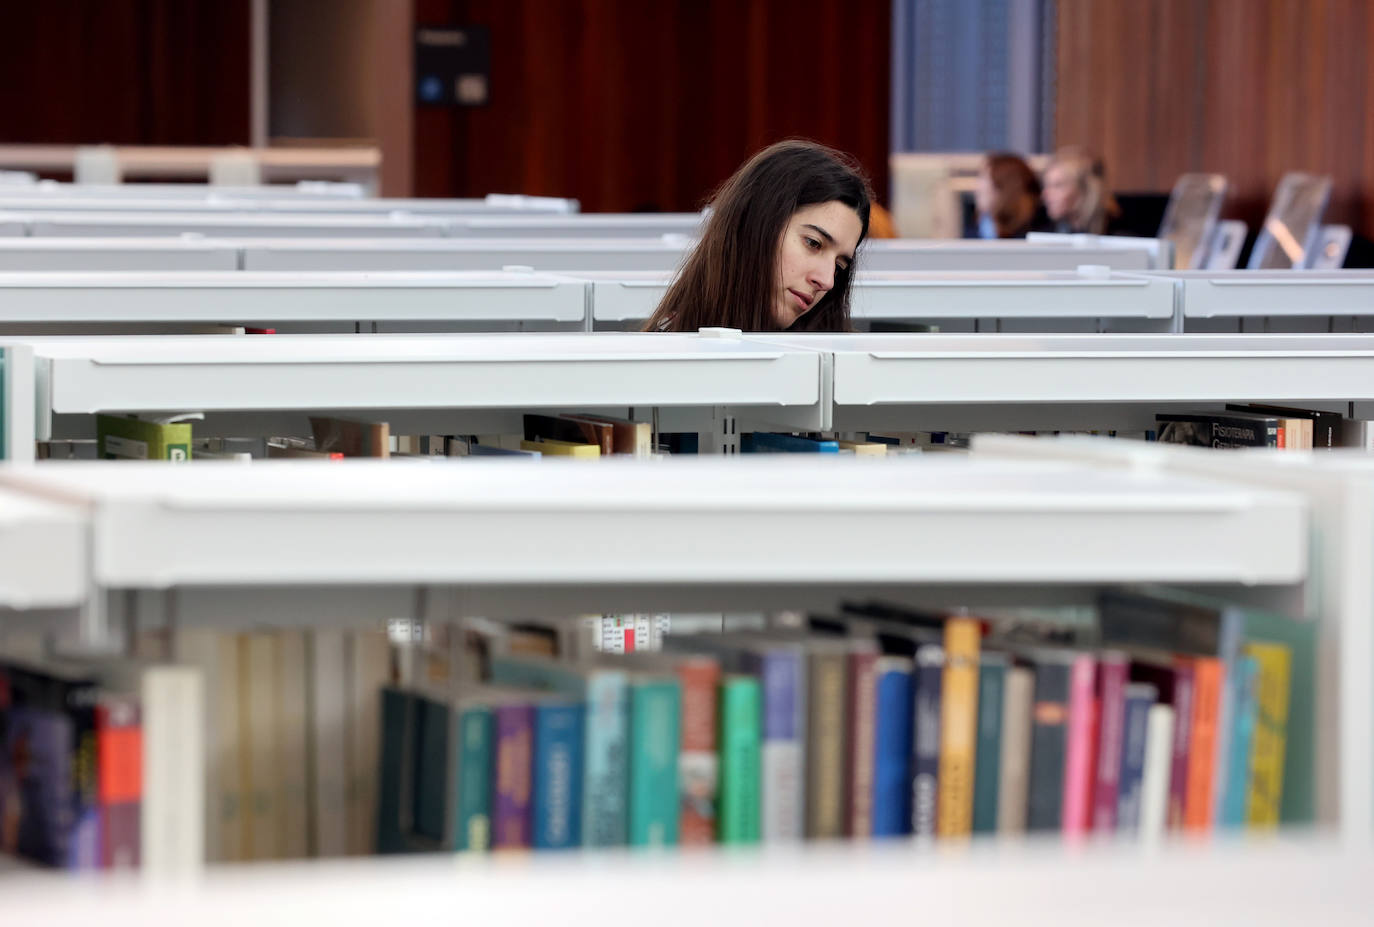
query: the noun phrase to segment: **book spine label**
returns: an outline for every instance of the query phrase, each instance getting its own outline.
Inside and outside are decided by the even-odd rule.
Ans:
[[[974,772],[978,717],[977,704],[980,625],[974,619],[952,618],[946,622],[945,635],[946,663],[942,682],[941,733],[938,784],[937,832],[942,837],[964,837],[972,832]]]
[[[1224,676],[1220,659],[1200,657],[1194,660],[1194,694],[1192,739],[1190,744],[1186,793],[1184,811],[1184,830],[1197,833],[1205,832],[1211,828],[1214,817],[1213,806],[1214,796],[1213,791],[1218,735],[1217,727]]]
[[[1026,831],[1031,755],[1035,675],[1029,668],[1014,667],[1007,671],[1004,696],[997,806],[997,832],[1003,834],[1018,834]]]
[[[1188,789],[1188,769],[1194,711],[1194,670],[1190,660],[1178,660],[1175,665],[1173,746],[1171,765],[1167,822],[1169,830],[1177,830],[1183,827],[1185,802]]]
[[[1095,663],[1091,656],[1084,654],[1075,658],[1071,670],[1067,741],[1066,745],[1062,828],[1066,835],[1082,835],[1090,829],[1094,774],[1092,745],[1095,731],[1094,716]]]
[[[829,653],[812,655],[809,666],[810,682],[809,686],[807,751],[808,765],[805,785],[807,792],[807,837],[815,839],[833,839],[843,836],[843,804],[844,774],[846,662],[843,655]]]
[[[1170,787],[1176,712],[1171,705],[1157,704],[1150,707],[1147,714],[1145,760],[1142,781],[1138,832],[1142,842],[1156,844],[1163,839],[1167,826],[1170,799]]]
[[[720,692],[720,798],[718,812],[718,840],[726,844],[755,843],[761,839],[760,751],[761,745],[761,692],[758,680],[751,677],[732,677],[722,681]]]
[[[679,683],[675,679],[668,681],[638,684],[631,688],[629,841],[630,845],[651,846],[676,845],[678,838],[678,757],[680,741],[681,695]]]
[[[1116,829],[1123,832],[1134,833],[1138,830],[1140,817],[1147,736],[1148,713],[1154,702],[1154,695],[1143,687],[1139,691],[1127,693],[1123,714],[1124,726],[1120,764],[1121,771],[1118,786]]]
[[[704,659],[688,659],[679,665],[678,676],[682,686],[682,738],[679,759],[680,809],[679,842],[684,845],[704,845],[712,843],[715,837],[718,772],[716,726],[717,708],[717,691],[720,679],[719,665],[713,660]]]
[[[874,773],[876,686],[875,666],[877,659],[877,653],[856,653],[850,655],[847,701],[850,737],[848,747],[846,786],[846,834],[852,838],[865,839],[872,835],[872,800]]]
[[[500,705],[495,710],[496,748],[495,788],[493,822],[493,848],[528,848],[531,844],[531,825],[530,812],[534,709],[529,705]]]
[[[1252,643],[1246,646],[1246,652],[1257,660],[1259,669],[1257,684],[1257,713],[1254,743],[1251,753],[1251,780],[1247,819],[1252,827],[1266,829],[1278,827],[1282,793],[1291,672],[1291,651],[1284,645]]]
[[[1047,661],[1036,666],[1034,700],[1032,715],[1032,739],[1028,793],[1027,830],[1033,832],[1057,831],[1062,827],[1070,672],[1069,664]]]
[[[762,799],[763,803],[762,834],[764,841],[793,841],[802,838],[804,753],[798,716],[802,694],[802,669],[800,653],[774,651],[763,655],[760,668],[763,691]]]
[[[1251,775],[1251,753],[1253,746],[1257,710],[1256,697],[1256,684],[1258,664],[1254,657],[1244,656],[1236,662],[1236,685],[1232,691],[1235,697],[1232,707],[1232,731],[1229,747],[1230,757],[1227,768],[1228,779],[1218,799],[1220,808],[1219,823],[1229,828],[1239,829],[1245,825]]]
[[[877,682],[877,693],[872,832],[874,836],[895,836],[909,833],[911,823],[909,766],[911,759],[913,726],[911,717],[913,707],[912,674],[909,669],[889,669],[880,673]]]
[[[458,726],[456,768],[458,772],[455,831],[455,848],[461,851],[484,851],[491,847],[491,812],[495,729],[493,711],[487,707],[468,708],[459,715]]]
[[[1006,664],[1002,661],[982,659],[979,666],[978,717],[977,741],[974,754],[975,758],[972,829],[974,833],[991,833],[997,830],[999,781],[1001,770],[1001,750]]]
[[[574,704],[552,704],[537,706],[535,720],[532,811],[532,842],[534,847],[544,849],[572,848],[581,845],[581,811],[582,739],[584,724],[584,706]]]
[[[940,757],[941,694],[944,658],[943,648],[935,645],[925,645],[918,649],[916,657],[914,715],[914,743],[912,801],[912,832],[919,837],[932,837],[936,834]]]
[[[1123,653],[1104,654],[1100,662],[1098,687],[1100,708],[1095,784],[1093,790],[1092,826],[1095,831],[1109,833],[1117,829],[1117,816],[1123,753],[1122,747],[1125,719],[1128,660]]]
[[[139,815],[142,792],[142,729],[139,703],[136,697],[121,695],[101,696],[97,711],[97,795],[99,807],[99,867],[103,869],[135,869],[139,867],[140,849]]]

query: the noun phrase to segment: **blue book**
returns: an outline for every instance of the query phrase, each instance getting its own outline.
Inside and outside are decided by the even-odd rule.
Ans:
[[[944,658],[943,647],[933,644],[920,645],[916,652],[914,676],[913,756],[911,771],[912,779],[912,833],[922,837],[934,837],[936,825],[940,736],[941,694]]]
[[[872,836],[877,837],[910,834],[912,820],[910,801],[910,766],[912,757],[913,665],[911,660],[899,657],[883,657],[878,660],[875,667],[876,685],[874,782],[872,810]]]
[[[1250,789],[1251,757],[1257,720],[1258,704],[1257,682],[1259,667],[1258,662],[1253,656],[1243,656],[1236,662],[1236,683],[1232,715],[1233,725],[1230,740],[1230,760],[1227,768],[1228,778],[1225,789],[1219,799],[1222,810],[1220,823],[1223,827],[1237,829],[1246,827]]]
[[[537,849],[562,849],[581,846],[582,743],[585,709],[581,703],[550,700],[535,705],[532,817],[532,846]]]
[[[821,440],[779,433],[756,432],[746,434],[741,437],[741,453],[838,453],[839,447],[837,440]]]
[[[1157,700],[1158,692],[1155,686],[1147,683],[1129,683],[1124,690],[1124,716],[1122,732],[1122,753],[1117,800],[1117,831],[1124,833],[1135,833],[1139,825],[1147,733],[1148,712]]]

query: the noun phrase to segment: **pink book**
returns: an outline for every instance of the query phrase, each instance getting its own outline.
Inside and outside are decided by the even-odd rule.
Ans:
[[[1128,673],[1128,658],[1124,653],[1113,651],[1101,654],[1097,684],[1101,708],[1099,725],[1092,827],[1095,832],[1114,832],[1117,827],[1117,807],[1123,750],[1122,745],[1125,711],[1125,689]]]
[[[1066,838],[1087,834],[1090,827],[1093,786],[1094,699],[1095,667],[1093,656],[1081,653],[1075,659],[1071,668],[1061,827]]]

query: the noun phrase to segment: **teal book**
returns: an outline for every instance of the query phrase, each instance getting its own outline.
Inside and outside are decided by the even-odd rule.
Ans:
[[[581,787],[584,704],[569,698],[548,696],[546,701],[536,705],[534,738],[532,816],[532,844],[535,849],[567,849],[581,846]]]
[[[629,840],[628,810],[629,780],[629,702],[627,677],[624,669],[606,665],[562,662],[550,658],[527,655],[493,655],[490,665],[491,680],[496,683],[557,692],[579,698],[585,705],[583,724],[583,748],[580,803],[582,818],[580,830],[584,847],[624,846]]]
[[[454,801],[454,847],[460,851],[484,851],[491,848],[491,811],[495,729],[493,712],[490,706],[474,700],[466,703],[460,701],[455,711],[456,717],[455,747],[453,756],[456,781],[453,787]]]
[[[384,854],[438,851],[444,848],[446,826],[448,729],[450,713],[448,704],[424,694],[388,686],[381,693],[381,752],[378,782],[378,813],[376,839],[378,852]]]
[[[972,829],[974,833],[994,833],[997,827],[999,783],[1001,767],[1000,758],[1005,677],[1010,662],[1005,654],[984,652],[980,655],[977,729],[975,745],[975,763]]]
[[[629,844],[637,846],[657,846],[674,845],[678,842],[679,812],[678,758],[680,749],[681,685],[676,677],[668,675],[633,674],[630,687]]]
[[[1232,728],[1229,739],[1230,760],[1227,769],[1227,780],[1219,800],[1222,811],[1219,822],[1225,829],[1242,829],[1246,826],[1250,794],[1251,758],[1257,721],[1258,703],[1256,686],[1259,668],[1258,661],[1252,656],[1243,656],[1237,661],[1232,718]]]
[[[759,843],[761,836],[761,715],[762,699],[759,679],[751,676],[728,676],[722,679],[719,702],[719,798],[717,814],[718,842],[725,844]]]

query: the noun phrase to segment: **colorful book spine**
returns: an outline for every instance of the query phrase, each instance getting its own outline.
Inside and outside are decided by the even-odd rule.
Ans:
[[[629,825],[629,844],[641,846],[675,845],[678,840],[679,807],[678,756],[680,743],[681,689],[675,676],[635,681],[630,688]]]
[[[1205,833],[1210,829],[1214,820],[1213,802],[1215,797],[1213,792],[1216,756],[1218,745],[1218,722],[1222,690],[1225,683],[1223,666],[1220,658],[1198,657],[1193,659],[1194,681],[1193,727],[1190,743],[1187,782],[1184,810],[1184,830],[1196,833]]]
[[[1233,689],[1232,718],[1232,731],[1227,746],[1230,756],[1227,766],[1228,778],[1217,800],[1220,808],[1218,824],[1231,829],[1239,829],[1245,826],[1251,779],[1251,760],[1257,716],[1257,696],[1256,687],[1259,665],[1254,657],[1245,654],[1236,663],[1236,685]]]
[[[872,835],[872,803],[874,776],[874,752],[876,721],[876,652],[859,652],[850,654],[849,688],[847,700],[850,737],[848,745],[846,788],[846,835],[855,839],[866,839]]]
[[[876,727],[874,753],[873,827],[872,833],[874,837],[895,836],[909,833],[911,824],[909,765],[911,761],[913,726],[912,662],[906,658],[886,657],[880,659],[876,667]]]
[[[1119,829],[1117,820],[1122,769],[1127,682],[1129,663],[1125,654],[1112,651],[1101,654],[1098,673],[1098,695],[1100,706],[1095,783],[1093,789],[1092,830],[1103,833],[1110,833]]]
[[[1174,748],[1176,711],[1172,705],[1156,704],[1149,708],[1147,715],[1145,761],[1142,782],[1138,833],[1142,842],[1155,845],[1162,840],[1168,825],[1169,805],[1171,800],[1170,785]]]
[[[941,692],[945,658],[942,646],[930,644],[920,646],[916,652],[912,781],[912,832],[919,838],[933,838],[936,834],[939,786],[941,731]]]
[[[1156,701],[1157,694],[1154,686],[1143,683],[1129,683],[1124,689],[1123,730],[1121,749],[1116,818],[1116,830],[1133,834],[1139,829],[1143,783],[1145,769],[1149,711]]]
[[[762,758],[762,836],[764,841],[797,841],[803,836],[804,788],[805,762],[803,732],[804,655],[798,650],[770,650],[760,655],[758,665],[763,701]]]
[[[680,815],[679,822],[679,842],[684,845],[704,845],[712,843],[715,837],[718,772],[716,725],[720,667],[715,659],[684,657],[678,666],[678,677],[682,686],[682,735],[679,758]]]
[[[1080,836],[1090,831],[1094,780],[1093,755],[1095,682],[1096,670],[1094,657],[1081,653],[1074,659],[1071,670],[1062,808],[1062,831],[1067,836]]]
[[[762,432],[756,432],[744,435],[741,442],[741,451],[747,453],[839,453],[839,444],[832,440],[820,440],[796,435]]]
[[[495,707],[495,791],[493,805],[493,845],[495,849],[526,848],[531,845],[530,801],[534,719],[534,706],[529,704],[505,704]]]
[[[1031,832],[1058,832],[1062,826],[1065,773],[1065,756],[1070,689],[1071,661],[1061,658],[1047,658],[1036,664],[1032,716],[1031,749],[1026,828]]]
[[[1195,698],[1194,667],[1190,660],[1177,660],[1174,667],[1173,720],[1173,747],[1171,759],[1167,824],[1169,830],[1181,830],[1184,825],[1184,813],[1188,788],[1189,753],[1191,748]]]
[[[566,849],[581,846],[582,745],[585,707],[578,703],[552,702],[536,706],[534,725],[533,788],[531,804],[532,844],[537,849]]]
[[[1231,755],[1231,741],[1235,731],[1235,714],[1239,693],[1239,664],[1245,629],[1245,614],[1240,608],[1230,607],[1222,610],[1219,621],[1217,656],[1221,664],[1222,682],[1217,712],[1217,742],[1212,787],[1213,821],[1221,825],[1224,811],[1226,789],[1230,779],[1229,767]]]
[[[473,705],[458,709],[455,766],[457,773],[454,831],[455,850],[464,851],[485,851],[492,847],[492,794],[495,739],[495,717],[491,708],[484,705]]]
[[[978,674],[980,627],[976,620],[968,618],[950,618],[946,623],[944,640],[946,657],[941,696],[941,729],[938,786],[937,834],[942,837],[964,837],[972,833],[974,774],[978,719]]]
[[[757,678],[746,676],[727,676],[722,679],[720,690],[720,796],[718,810],[718,842],[725,844],[757,843],[761,838],[761,724],[761,688]]]
[[[997,832],[1001,834],[1020,834],[1026,830],[1027,824],[1033,717],[1035,674],[1031,669],[1024,667],[1012,667],[1007,671],[1002,716],[1002,734],[999,753],[1000,757],[997,802]]]
[[[805,786],[807,797],[806,834],[811,839],[834,839],[843,836],[844,822],[845,724],[846,656],[836,651],[810,654],[808,670],[808,724],[806,744],[807,766]]]
[[[1251,776],[1247,820],[1252,828],[1269,829],[1278,826],[1283,787],[1285,747],[1289,708],[1292,655],[1289,647],[1280,644],[1255,642],[1246,645],[1245,652],[1258,663],[1256,727],[1251,755]]]
[[[972,833],[992,833],[996,831],[998,818],[998,798],[1001,770],[1002,723],[1005,699],[1004,692],[1008,661],[1003,654],[983,653],[979,657],[978,680],[978,723],[975,756]]]
[[[100,698],[96,711],[96,752],[99,849],[99,867],[103,869],[137,869],[140,861],[140,807],[142,792],[142,730],[139,700],[133,695],[104,694]]]

